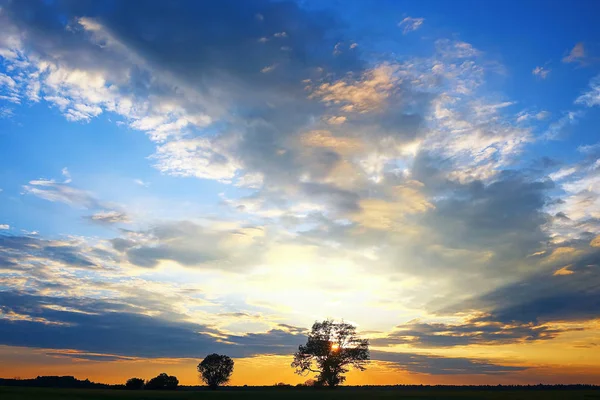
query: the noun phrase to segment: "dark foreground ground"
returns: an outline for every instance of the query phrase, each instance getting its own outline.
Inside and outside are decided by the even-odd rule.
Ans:
[[[600,390],[526,390],[520,389],[499,391],[482,389],[390,389],[368,388],[342,388],[331,391],[325,390],[299,389],[272,389],[262,390],[252,389],[228,390],[212,392],[208,391],[178,391],[172,392],[150,391],[137,391],[93,389],[61,389],[39,388],[0,387],[0,400],[34,400],[45,399],[56,400],[60,399],[71,400],[93,400],[146,399],[150,400],[191,399],[209,400],[218,399],[228,400],[239,399],[308,399],[312,400],[327,399],[432,399],[440,400],[451,399],[508,399],[515,400],[542,399],[557,400],[561,399],[588,400],[600,400]]]

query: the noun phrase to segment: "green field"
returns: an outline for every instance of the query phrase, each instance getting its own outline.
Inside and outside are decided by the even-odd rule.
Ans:
[[[450,399],[509,399],[513,400],[542,399],[557,400],[561,399],[590,400],[600,400],[600,390],[524,390],[520,389],[497,391],[468,389],[464,390],[432,389],[400,389],[394,390],[388,389],[342,388],[331,391],[327,390],[295,389],[249,389],[212,391],[179,391],[171,392],[149,391],[103,390],[95,389],[57,389],[35,388],[0,387],[0,400],[53,399],[77,400],[126,399],[208,399],[308,399],[312,400],[325,399],[435,399],[439,400]]]

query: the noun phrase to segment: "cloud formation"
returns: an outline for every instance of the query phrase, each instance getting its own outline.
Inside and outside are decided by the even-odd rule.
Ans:
[[[397,25],[403,30],[403,34],[406,34],[415,31],[421,27],[424,21],[424,18],[418,18],[406,17]]]
[[[584,46],[584,44],[580,42],[575,45],[569,52],[569,54],[562,58],[562,62],[567,63],[578,63],[581,65],[585,65],[586,61],[586,52]]]

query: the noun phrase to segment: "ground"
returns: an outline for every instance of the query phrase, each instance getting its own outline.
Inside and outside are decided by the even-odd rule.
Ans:
[[[504,399],[519,400],[538,399],[561,400],[565,399],[582,400],[600,400],[600,390],[525,390],[521,389],[511,390],[460,389],[416,389],[342,388],[331,391],[327,390],[297,389],[249,389],[208,391],[178,391],[172,392],[150,391],[104,390],[94,389],[56,389],[34,388],[0,387],[0,400],[25,400],[29,399],[70,400],[93,400],[144,399],[153,400],[166,399],[204,399],[208,400],[217,399],[301,399],[308,398],[312,400],[325,399],[433,399],[439,400],[452,399],[474,399],[481,400],[485,399],[496,400]]]

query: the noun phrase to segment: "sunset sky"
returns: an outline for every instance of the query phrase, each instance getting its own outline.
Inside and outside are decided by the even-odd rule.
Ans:
[[[231,384],[299,383],[309,378],[293,374],[292,356],[314,321],[329,318],[351,322],[370,341],[372,361],[366,372],[351,372],[346,384],[447,383],[600,383],[600,1],[429,1],[355,0],[241,1],[0,0],[0,377],[65,375],[118,384],[135,375],[147,379],[163,371],[177,376],[182,384],[199,384],[195,366],[209,353],[227,354],[237,362]]]

